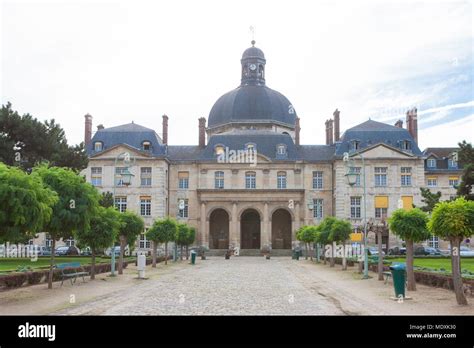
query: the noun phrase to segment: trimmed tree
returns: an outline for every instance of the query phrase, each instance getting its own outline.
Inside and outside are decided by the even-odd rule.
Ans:
[[[332,223],[331,230],[329,237],[330,240],[334,242],[338,242],[342,244],[343,257],[342,258],[342,270],[347,270],[346,253],[345,246],[346,248],[346,242],[350,237],[352,230],[352,225],[347,221],[338,219]]]
[[[168,243],[175,240],[178,229],[178,225],[176,221],[170,218],[166,218],[164,219],[156,220],[152,226],[147,233],[147,239],[148,239],[153,241],[153,258],[152,267],[156,268],[157,248],[159,243],[165,243],[165,264],[167,264],[168,250]]]
[[[196,229],[193,227],[189,227],[188,225],[188,230],[185,247],[186,247],[186,260],[188,260],[189,256],[189,245],[191,245],[194,243],[196,236]]]
[[[189,226],[183,223],[178,223],[177,226],[177,231],[175,239],[175,241],[180,247],[180,260],[183,260],[183,248],[186,244],[188,236],[188,234]]]
[[[413,266],[414,248],[414,243],[423,241],[431,237],[427,227],[428,217],[429,216],[418,208],[415,208],[410,210],[399,209],[394,211],[388,221],[390,229],[398,236],[406,241],[406,266],[408,282],[407,289],[411,291],[416,291],[416,285]]]
[[[120,229],[122,225],[120,213],[112,207],[106,208],[99,206],[96,214],[91,219],[89,228],[78,229],[75,235],[78,240],[82,245],[90,247],[92,256],[91,263],[91,279],[95,279],[95,259],[97,254],[114,243],[117,237]]]
[[[120,245],[120,252],[118,268],[118,274],[123,274],[123,266],[124,254],[125,248],[127,244],[134,245],[138,237],[144,230],[144,223],[143,219],[134,212],[127,211],[120,214],[120,218],[121,226],[119,230],[118,237]]]
[[[454,289],[456,296],[457,303],[460,305],[467,305],[467,301],[463,291],[461,271],[461,262],[459,252],[461,243],[464,238],[468,238],[474,234],[474,201],[467,201],[463,198],[459,198],[449,202],[442,202],[437,205],[433,211],[432,216],[428,224],[430,231],[441,238],[449,240],[451,245],[451,251],[452,273]]]
[[[8,241],[13,243],[22,242],[33,237],[35,233],[40,231],[52,217],[53,207],[58,201],[57,193],[52,190],[43,186],[42,180],[37,176],[28,175],[18,168],[8,167],[0,162],[0,242],[4,242]]]
[[[298,240],[304,243],[306,252],[305,259],[309,258],[308,257],[309,247],[310,243],[313,243],[314,241],[316,230],[316,226],[313,226],[309,225],[307,226],[303,226],[297,231],[296,236],[297,240]],[[310,256],[311,262],[312,260],[312,253]]]
[[[59,198],[57,202],[53,207],[53,213],[49,222],[44,226],[44,230],[50,234],[52,241],[52,249],[50,267],[48,282],[48,288],[52,289],[52,283],[56,241],[62,238],[67,238],[73,236],[76,231],[89,229],[91,218],[97,214],[98,204],[100,196],[95,187],[85,181],[83,177],[77,174],[71,169],[55,167],[49,167],[43,165],[33,170],[32,176],[41,178],[46,187],[56,192]]]
[[[325,218],[324,218],[320,225],[318,226],[320,233],[319,237],[322,243],[325,243],[322,245],[326,245],[330,243],[331,243],[331,252],[330,267],[334,267],[335,263],[334,251],[335,247],[335,243],[331,238],[332,225],[338,220],[334,217],[330,216]],[[326,265],[326,249],[324,253],[325,255],[324,262]]]

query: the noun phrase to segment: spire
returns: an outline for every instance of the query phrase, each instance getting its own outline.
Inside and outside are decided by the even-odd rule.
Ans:
[[[266,60],[263,51],[255,46],[255,40],[251,41],[252,46],[245,50],[242,56],[241,62],[242,68],[241,85],[265,85],[265,68]]]

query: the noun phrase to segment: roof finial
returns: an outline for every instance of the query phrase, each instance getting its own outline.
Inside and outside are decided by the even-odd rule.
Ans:
[[[254,46],[256,42],[255,39],[255,32],[256,30],[254,26],[250,26],[250,29],[249,27],[252,37],[251,43],[253,47]]]

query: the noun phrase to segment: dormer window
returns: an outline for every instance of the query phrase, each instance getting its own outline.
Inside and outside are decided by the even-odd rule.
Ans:
[[[103,149],[103,143],[101,142],[95,142],[94,145],[94,151],[97,152],[102,151]]]
[[[353,140],[351,143],[351,147],[353,151],[358,151],[360,148],[360,141],[356,140]]]
[[[448,168],[451,169],[457,169],[458,167],[458,162],[453,159],[448,159]]]
[[[215,154],[218,156],[222,155],[225,151],[224,145],[219,144],[215,146]]]
[[[427,160],[427,167],[430,168],[436,168],[436,159],[432,158],[431,158]]]
[[[245,145],[247,151],[250,152],[256,151],[256,147],[255,144],[251,143],[249,143]]]
[[[285,155],[286,153],[286,146],[284,145],[278,145],[277,148],[277,154],[280,155]]]
[[[401,145],[402,146],[402,150],[407,151],[411,151],[411,142],[407,140],[404,140]]]
[[[151,149],[151,142],[147,141],[145,141],[142,143],[142,147],[143,151],[150,151]]]

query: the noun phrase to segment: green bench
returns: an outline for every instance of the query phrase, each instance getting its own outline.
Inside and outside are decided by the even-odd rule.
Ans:
[[[61,270],[61,275],[62,279],[61,286],[62,286],[65,279],[69,279],[71,281],[71,285],[72,285],[76,282],[77,278],[82,276],[83,282],[85,282],[85,278],[84,277],[89,274],[88,272],[84,271],[84,269],[80,264],[79,262],[71,262],[69,263],[63,263],[57,264],[55,268]]]

